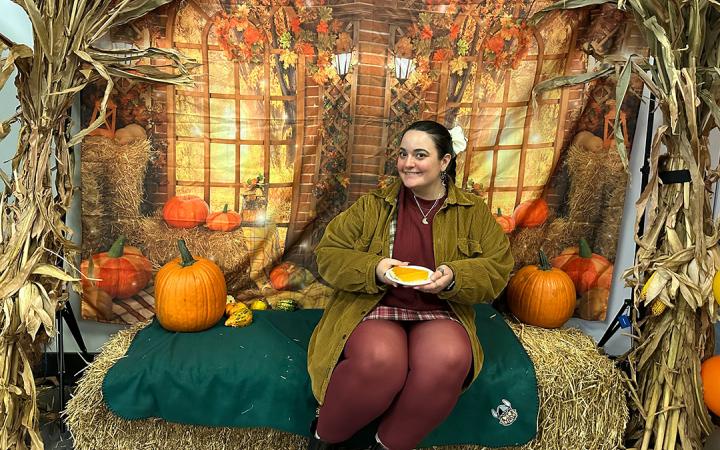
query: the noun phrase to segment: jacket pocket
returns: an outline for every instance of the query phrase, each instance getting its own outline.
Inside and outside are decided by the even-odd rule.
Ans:
[[[473,258],[481,256],[483,252],[481,246],[479,242],[474,240],[462,238],[458,240],[458,250],[460,255],[466,258]]]

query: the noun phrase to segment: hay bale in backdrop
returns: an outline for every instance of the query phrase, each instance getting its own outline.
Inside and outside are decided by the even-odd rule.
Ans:
[[[622,374],[608,358],[600,355],[592,339],[577,330],[547,330],[519,324],[510,324],[534,363],[538,382],[540,403],[539,430],[537,438],[523,446],[506,448],[520,450],[577,450],[581,449],[608,450],[620,448],[628,416],[625,385]],[[104,377],[111,366],[125,354],[134,336],[145,324],[139,324],[114,335],[103,347],[102,351],[80,379],[75,394],[63,414],[74,439],[75,448],[79,450],[138,450],[142,449],[165,450],[190,448],[200,450],[240,449],[247,450],[301,450],[307,446],[306,438],[274,429],[218,428],[176,424],[159,419],[125,420],[111,413],[103,402],[101,388]],[[470,445],[438,447],[450,450],[481,450],[486,448]]]
[[[128,226],[140,217],[140,207],[144,193],[144,180],[148,162],[152,153],[149,139],[137,140],[122,145],[110,138],[99,136],[88,136],[83,140],[81,176],[83,237],[83,253],[86,257],[90,251],[107,250],[117,236],[127,231],[132,231],[131,235],[137,234],[139,230],[130,230]]]
[[[191,253],[195,256],[211,259],[219,266],[225,275],[229,293],[233,295],[252,285],[249,274],[250,265],[249,261],[250,257],[246,241],[241,228],[228,232],[213,231],[203,227],[185,229],[169,227],[163,219],[161,212],[157,212],[151,217],[138,216],[133,220],[128,220],[120,224],[120,231],[128,237],[131,244],[140,247],[156,269],[167,262],[179,256],[177,244],[178,239],[184,239]]]
[[[620,232],[621,223],[623,215],[628,174],[624,168],[618,152],[612,147],[605,158],[603,171],[605,176],[601,220],[600,225],[595,229],[594,250],[612,261],[615,260]]]

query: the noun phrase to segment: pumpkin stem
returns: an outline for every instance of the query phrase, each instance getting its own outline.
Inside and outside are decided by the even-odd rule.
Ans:
[[[228,211],[228,205],[227,202],[224,206],[223,211],[223,213],[227,213]]]
[[[117,258],[122,256],[124,252],[124,245],[126,239],[124,235],[120,235],[117,239],[113,244],[108,252],[108,256],[111,258]]]
[[[585,258],[591,258],[592,256],[592,251],[587,241],[583,238],[580,239],[579,249],[579,253],[580,257]]]
[[[539,251],[539,266],[538,264],[539,269],[544,271],[548,271],[552,269],[552,266],[549,261],[547,256],[544,251],[541,249]]]
[[[179,238],[178,243],[178,247],[182,258],[181,265],[183,267],[187,267],[195,263],[197,261],[193,257],[188,249],[184,240]]]
[[[501,208],[498,208],[497,211],[497,216],[502,216]]]

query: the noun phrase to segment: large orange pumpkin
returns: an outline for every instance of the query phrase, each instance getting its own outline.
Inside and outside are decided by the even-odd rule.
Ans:
[[[502,216],[502,211],[499,207],[495,216],[495,219],[501,227],[506,234],[510,233],[514,230],[516,225],[515,221],[512,216]]]
[[[269,276],[271,286],[276,290],[300,290],[313,281],[313,276],[308,270],[289,261],[281,263],[272,269]]]
[[[228,204],[225,204],[222,212],[214,212],[208,215],[206,222],[206,225],[208,229],[216,231],[231,231],[239,227],[242,221],[242,217],[238,212],[228,210]]]
[[[190,195],[180,195],[172,198],[166,202],[163,208],[163,217],[167,224],[175,228],[192,228],[206,222],[209,210],[207,203],[202,199],[196,196]]]
[[[552,265],[562,270],[568,274],[573,281],[578,295],[584,295],[589,289],[596,288],[610,289],[612,280],[613,266],[606,258],[598,254],[592,252],[589,245],[585,239],[581,239],[578,247],[571,247],[566,249],[559,255],[552,260]]]
[[[221,269],[213,262],[204,258],[194,258],[190,253],[184,241],[179,239],[178,244],[181,256],[165,264],[158,272],[155,279],[156,316],[162,326],[170,331],[187,332],[202,331],[215,325],[222,317],[225,310],[227,291],[225,279]]]
[[[701,370],[701,375],[703,382],[703,394],[705,403],[709,410],[715,414],[720,416],[720,355],[716,355],[709,358],[702,363]]]
[[[147,286],[152,277],[152,267],[151,263],[138,248],[124,245],[126,240],[125,236],[120,236],[111,247],[109,251],[94,255],[89,259],[81,262],[81,271],[84,276],[82,280],[83,288],[89,291],[93,289],[100,289],[106,293],[112,298],[128,298],[134,295]]]
[[[516,227],[525,228],[531,228],[540,226],[547,220],[549,213],[549,208],[547,203],[542,197],[534,200],[530,200],[522,203],[515,208],[513,215]]]
[[[509,281],[507,292],[507,302],[511,312],[521,321],[528,324],[546,328],[557,328],[564,324],[573,314],[576,303],[576,295],[574,286],[572,281],[566,273],[551,266],[545,254],[541,249],[539,257],[539,264],[526,266],[520,269]]]

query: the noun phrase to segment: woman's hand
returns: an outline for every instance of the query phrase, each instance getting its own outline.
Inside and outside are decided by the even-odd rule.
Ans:
[[[384,284],[390,285],[394,287],[398,287],[398,285],[384,276],[386,272],[393,267],[398,266],[405,266],[409,264],[409,262],[403,262],[395,259],[389,258],[383,258],[377,265],[375,269],[376,277],[378,281]]]
[[[451,268],[445,265],[440,265],[431,276],[432,283],[414,287],[415,290],[426,293],[436,294],[444,290],[448,286],[450,285],[454,278],[454,274]]]

